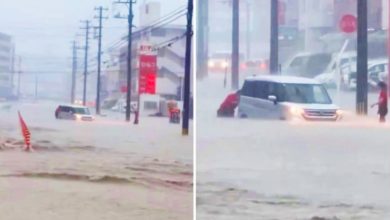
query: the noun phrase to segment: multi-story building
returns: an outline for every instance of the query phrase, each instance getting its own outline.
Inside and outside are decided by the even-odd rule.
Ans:
[[[135,31],[133,34],[133,43],[132,62],[133,73],[132,88],[135,95],[137,92],[138,85],[139,61],[138,63],[139,55],[139,46],[145,42],[152,45],[156,45],[157,63],[158,70],[157,70],[156,93],[164,96],[171,97],[178,96],[184,75],[185,42],[184,33],[185,35],[185,26],[177,25],[168,25],[157,29],[153,29],[148,35],[148,37],[144,37],[143,33],[139,31]],[[127,84],[127,64],[126,60],[127,56],[127,45],[121,48],[119,63],[120,72],[119,73],[119,85],[122,87]],[[171,45],[163,44],[160,48],[159,45],[177,37],[179,39],[172,41]]]
[[[13,69],[14,51],[14,47],[12,39],[12,37],[6,34],[0,33],[0,97],[8,97],[12,95],[13,89]]]
[[[181,94],[184,76],[185,58],[185,40],[186,25],[169,24],[159,25],[150,29],[150,24],[161,18],[160,11],[160,3],[152,2],[141,5],[140,12],[140,25],[134,30],[132,39],[133,43],[132,60],[132,94],[137,96],[138,88],[139,60],[139,46],[145,43],[153,46],[157,55],[157,67],[156,94],[169,98],[181,99]],[[108,93],[113,94],[123,92],[127,84],[127,42],[119,50],[119,54],[116,50],[111,57],[110,65],[105,74],[105,79]],[[121,40],[126,41],[127,35]]]

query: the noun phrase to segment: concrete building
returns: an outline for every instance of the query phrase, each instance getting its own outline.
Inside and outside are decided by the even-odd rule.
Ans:
[[[14,46],[13,42],[12,37],[6,34],[2,33],[0,33],[0,97],[8,97],[12,95],[13,93],[13,76],[14,76],[13,72],[14,52]]]
[[[138,90],[139,54],[138,50],[141,44],[146,42],[152,45],[156,51],[157,57],[157,66],[156,93],[161,96],[167,98],[181,99],[181,93],[184,76],[185,58],[185,40],[186,25],[167,24],[157,28],[150,29],[148,25],[161,18],[160,10],[160,3],[154,2],[151,2],[140,5],[140,25],[133,31],[132,72],[132,93],[136,99]],[[127,86],[127,43],[124,43],[122,47],[117,51],[112,52],[110,60],[110,65],[105,72],[105,77],[107,92],[112,96],[120,96],[121,90]],[[127,41],[127,35],[122,40]]]
[[[182,37],[169,46],[164,44],[161,48],[157,48],[157,65],[158,69],[157,74],[157,89],[156,93],[167,97],[174,97],[179,95],[178,92],[182,83],[184,75],[185,42],[184,34],[185,32],[185,26],[168,25],[161,28],[155,29],[148,33],[148,37],[144,37],[141,32],[137,31],[133,32],[133,49],[132,56],[133,64],[132,62],[133,74],[133,93],[136,94],[138,86],[139,58],[139,54],[138,49],[143,42],[147,42],[158,47],[161,43],[168,41],[177,37]],[[120,72],[119,77],[119,84],[121,87],[126,85],[127,75],[127,64],[126,60],[127,56],[127,45],[121,48],[119,63]]]

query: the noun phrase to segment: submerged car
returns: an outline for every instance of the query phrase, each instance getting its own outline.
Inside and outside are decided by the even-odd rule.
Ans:
[[[56,119],[74,120],[81,121],[92,121],[95,119],[94,118],[91,114],[88,108],[83,106],[65,105],[62,105],[58,106],[55,112],[55,115]]]
[[[326,89],[322,84],[315,80],[301,77],[262,75],[249,77],[246,79],[240,92],[240,96],[238,108],[238,116],[244,118],[259,118],[276,119],[289,120],[294,119],[317,120],[328,120],[335,121],[342,118],[342,112],[339,107],[332,103],[332,101]]]

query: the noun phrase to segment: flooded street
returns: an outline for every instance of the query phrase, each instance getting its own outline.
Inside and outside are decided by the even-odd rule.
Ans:
[[[180,137],[180,126],[169,124],[167,118],[142,118],[138,126],[124,122],[122,114],[111,113],[92,122],[84,122],[55,120],[53,110],[56,104],[44,102],[13,105],[9,110],[3,110],[0,119],[1,123],[0,140],[0,194],[2,198],[11,198],[16,193],[18,198],[1,200],[0,219],[20,219],[21,214],[7,211],[10,206],[16,203],[29,213],[34,213],[31,219],[128,219],[128,216],[138,216],[137,219],[155,219],[161,217],[165,219],[192,219],[188,213],[192,212],[192,156],[191,139]],[[21,110],[26,122],[30,127],[34,152],[28,153],[22,151],[23,144],[16,110]],[[152,124],[159,120],[161,125],[155,128]],[[83,215],[78,214],[78,209],[83,209]]]
[[[387,187],[390,183],[390,164],[388,157],[390,150],[385,143],[390,143],[389,124],[380,125],[372,112],[368,118],[354,117],[351,98],[353,94],[343,93],[342,105],[346,113],[345,118],[339,122],[293,122],[251,119],[227,118],[216,118],[216,110],[228,91],[223,89],[219,76],[213,76],[198,83],[198,97],[204,97],[198,101],[199,116],[197,126],[198,141],[197,145],[197,201],[198,219],[317,219],[378,219],[382,220],[390,218],[390,191]],[[376,98],[376,94],[371,94],[371,100]]]

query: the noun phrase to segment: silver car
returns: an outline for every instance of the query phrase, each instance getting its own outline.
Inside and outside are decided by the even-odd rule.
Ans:
[[[338,106],[334,105],[327,91],[323,85],[315,80],[306,78],[285,76],[258,75],[250,77],[246,79],[240,93],[240,99],[238,109],[238,116],[244,118],[250,117],[257,118],[278,119],[287,120],[294,119],[317,120],[331,120],[335,121],[341,119],[342,113]]]
[[[62,105],[58,106],[55,112],[55,117],[58,119],[74,120],[81,121],[92,121],[95,119],[94,118],[91,114],[88,108],[83,106],[65,105]]]

